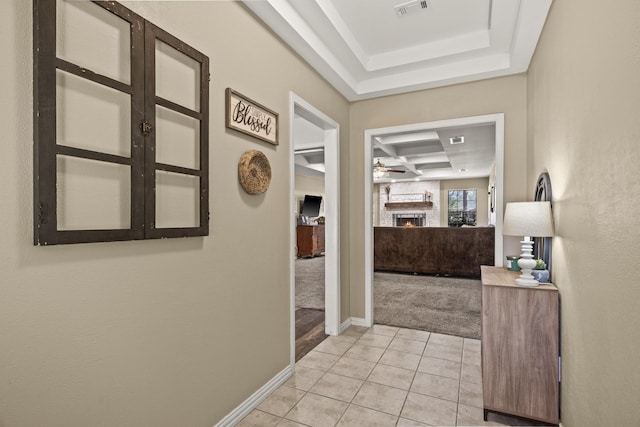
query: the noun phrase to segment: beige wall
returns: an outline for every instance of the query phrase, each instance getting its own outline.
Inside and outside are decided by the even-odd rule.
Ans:
[[[289,364],[289,206],[289,93],[290,89],[341,124],[341,175],[348,178],[348,102],[239,5],[233,2],[126,2],[127,6],[203,52],[211,58],[210,206],[212,227],[209,237],[42,247],[32,247],[32,1],[6,0],[0,3],[0,41],[4,58],[0,63],[0,126],[4,135],[0,150],[0,216],[3,229],[0,252],[0,425],[8,427],[53,426],[212,426]],[[276,147],[224,128],[224,89],[229,86],[280,113],[281,144]],[[247,149],[263,150],[271,162],[273,177],[269,190],[262,196],[249,196],[242,191],[237,181],[237,161]],[[349,189],[344,186],[342,214],[346,215]],[[343,260],[348,259],[348,238],[343,238]],[[348,309],[348,291],[342,299]]]
[[[500,78],[357,102],[351,106],[350,147],[350,250],[350,280],[351,316],[364,318],[364,227],[363,223],[364,209],[364,131],[368,129],[496,113],[505,113],[505,171],[504,198],[505,202],[522,200],[530,193],[526,187],[526,77],[523,74]],[[507,240],[505,242],[505,252],[518,249],[517,239]]]
[[[477,189],[477,226],[487,227],[488,223],[488,198],[487,191],[489,183],[489,177],[485,178],[466,179],[450,180],[444,180],[440,181],[440,226],[444,227],[448,226],[448,190],[458,190]]]
[[[551,177],[556,235],[553,240],[553,280],[559,289],[562,305],[562,417],[564,426],[637,426],[640,422],[640,368],[638,364],[640,349],[640,291],[636,267],[640,245],[638,238],[640,226],[640,180],[638,172],[640,161],[640,25],[640,3],[636,0],[615,1],[615,7],[605,7],[592,0],[555,0],[528,73],[528,189],[533,189],[538,174],[546,169]]]

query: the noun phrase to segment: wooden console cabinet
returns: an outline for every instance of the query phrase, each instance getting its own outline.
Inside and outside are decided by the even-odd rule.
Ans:
[[[550,284],[533,287],[516,286],[515,280],[520,273],[497,267],[482,266],[482,372],[484,417],[486,421],[489,410],[554,424],[559,424],[559,298],[557,288]]]
[[[316,225],[297,225],[297,257],[311,257],[319,255],[325,251],[325,224],[320,224]]]

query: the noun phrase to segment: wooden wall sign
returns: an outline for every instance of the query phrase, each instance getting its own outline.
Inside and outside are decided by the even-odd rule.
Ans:
[[[278,136],[278,114],[230,88],[226,88],[226,127],[260,139],[275,145],[279,145]]]

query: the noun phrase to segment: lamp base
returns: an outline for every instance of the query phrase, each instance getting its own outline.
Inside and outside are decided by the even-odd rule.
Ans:
[[[518,261],[518,265],[521,269],[522,273],[516,281],[516,284],[520,286],[533,287],[538,286],[539,282],[532,276],[531,271],[536,266],[536,261],[532,259],[533,257],[532,253],[533,243],[530,238],[530,236],[525,236],[523,241],[520,242],[522,251],[521,257]]]
[[[535,278],[531,279],[519,277],[520,278],[516,279],[516,284],[521,286],[530,287],[535,287],[539,285],[539,283]]]

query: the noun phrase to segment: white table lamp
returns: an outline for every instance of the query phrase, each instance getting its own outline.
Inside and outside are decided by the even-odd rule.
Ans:
[[[524,240],[520,242],[522,251],[518,264],[522,271],[521,275],[516,281],[517,284],[523,286],[538,286],[538,281],[530,274],[536,263],[532,256],[533,242],[530,237],[549,237],[553,235],[554,231],[553,220],[550,201],[537,201],[535,202],[525,202],[507,203],[504,218],[503,235],[524,236]]]

